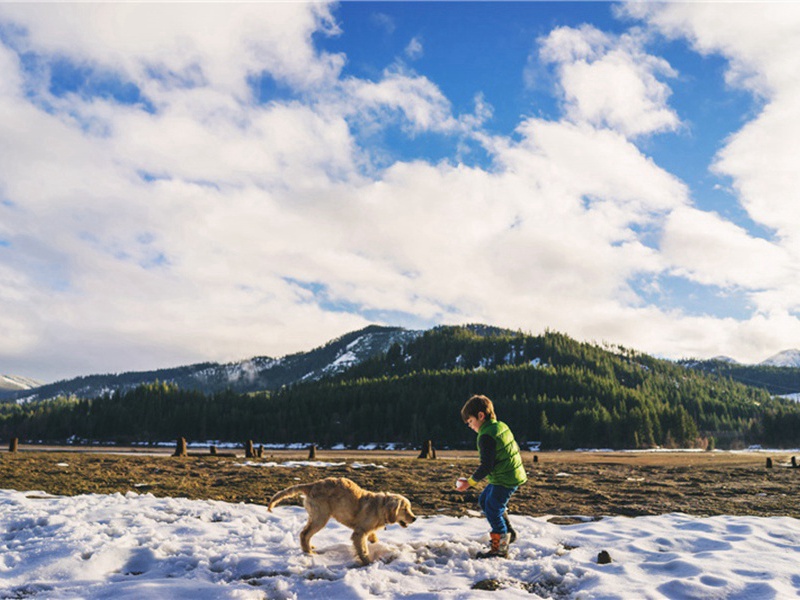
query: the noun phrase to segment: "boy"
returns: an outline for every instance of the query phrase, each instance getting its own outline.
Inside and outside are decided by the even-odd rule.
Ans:
[[[479,496],[479,504],[491,526],[491,546],[487,552],[478,553],[477,558],[506,557],[508,553],[508,545],[517,538],[506,513],[506,507],[511,496],[519,486],[526,482],[527,478],[518,446],[508,426],[497,420],[492,402],[488,397],[481,395],[474,395],[466,402],[461,410],[461,416],[465,423],[478,434],[477,445],[480,456],[480,465],[470,478],[459,478],[455,489],[464,492],[486,476],[489,483]]]

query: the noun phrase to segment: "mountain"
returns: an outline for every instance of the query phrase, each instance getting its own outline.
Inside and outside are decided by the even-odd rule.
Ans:
[[[396,343],[404,344],[419,336],[423,332],[396,327],[369,326],[361,330],[349,333],[310,351],[288,355],[282,358],[256,357],[246,360],[222,364],[211,362],[151,371],[85,376],[32,388],[16,388],[21,391],[3,393],[3,397],[20,402],[51,399],[61,396],[75,396],[85,398],[94,398],[114,392],[124,392],[145,384],[159,382],[174,384],[183,389],[210,393],[229,389],[239,393],[276,389],[301,381],[312,381],[341,372],[365,360],[384,353]]]
[[[41,382],[29,378],[12,375],[0,375],[0,390],[14,391],[21,390],[26,390],[41,386]]]
[[[521,445],[537,443],[546,448],[746,447],[751,444],[795,448],[800,441],[800,404],[772,396],[768,391],[737,382],[731,373],[750,378],[770,376],[770,386],[790,385],[796,369],[759,366],[756,371],[718,360],[687,367],[622,347],[579,342],[555,331],[534,335],[477,325],[457,327],[438,327],[422,332],[376,327],[348,334],[317,349],[278,360],[266,358],[227,364],[184,367],[179,374],[196,389],[163,379],[100,398],[61,398],[49,402],[0,405],[0,437],[63,443],[68,439],[122,443],[174,441],[177,435],[192,440],[257,440],[272,444],[318,443],[322,446],[397,443],[418,447],[423,440],[435,440],[438,447],[474,447],[474,435],[460,423],[459,406],[474,393],[486,394],[497,404]],[[236,387],[246,390],[270,392],[238,393]]]
[[[794,349],[790,349],[778,353],[761,362],[760,365],[767,366],[800,368],[800,350]]]
[[[765,361],[761,364],[749,365],[717,359],[708,360],[682,360],[677,363],[688,369],[704,372],[733,380],[748,386],[761,388],[776,396],[783,396],[800,393],[800,368],[786,364],[782,366],[776,366]]]
[[[710,359],[709,360],[722,362],[731,364],[733,365],[740,364],[738,361],[730,357],[724,355],[720,355]]]

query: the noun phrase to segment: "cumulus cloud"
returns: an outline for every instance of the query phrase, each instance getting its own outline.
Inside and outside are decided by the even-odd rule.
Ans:
[[[576,122],[609,127],[631,137],[676,129],[680,123],[677,114],[666,104],[671,90],[657,76],[672,77],[676,74],[667,62],[643,51],[642,42],[637,35],[626,35],[615,39],[591,26],[584,26],[578,29],[562,27],[556,29],[540,41],[540,58],[556,66],[568,117]]]
[[[254,10],[246,4],[199,4],[190,11],[180,4],[164,3],[115,5],[99,4],[90,8],[70,3],[21,5],[12,3],[3,5],[0,14],[15,25],[14,45],[18,50],[65,57],[81,62],[85,61],[121,73],[155,99],[174,90],[199,85],[225,91],[242,100],[248,96],[247,77],[265,71],[293,86],[307,89],[337,77],[344,57],[317,53],[311,39],[313,33],[335,34],[339,31],[326,3],[276,3],[267,10]]]
[[[377,82],[351,79],[346,82],[346,98],[351,113],[354,117],[363,118],[367,114],[371,120],[380,120],[388,114],[390,118],[393,112],[399,113],[403,122],[412,132],[453,130],[458,125],[452,115],[450,103],[437,86],[425,77],[406,72],[396,68],[386,70],[383,78]]]
[[[493,109],[478,90],[473,114],[455,114],[451,101],[433,79],[391,64],[374,81],[342,74],[346,57],[317,50],[315,35],[338,35],[332,7],[316,3],[246,3],[229,5],[93,4],[0,4],[0,19],[5,25],[0,52],[0,357],[23,375],[49,377],[281,354],[307,349],[386,315],[405,324],[484,322],[536,331],[551,327],[585,339],[605,340],[670,355],[737,353],[742,359],[781,347],[775,325],[788,335],[798,332],[788,280],[796,269],[793,204],[778,197],[795,182],[785,155],[794,121],[788,76],[745,42],[705,40],[702,11],[670,20],[672,35],[685,35],[706,52],[720,52],[749,77],[731,77],[742,85],[764,80],[765,112],[729,140],[714,167],[731,178],[752,218],[775,230],[775,239],[761,239],[693,204],[691,190],[642,151],[637,140],[680,127],[679,115],[669,106],[672,67],[647,51],[644,34],[612,36],[591,27],[560,28],[538,41],[541,57],[554,69],[563,102],[564,119],[522,117],[512,136],[487,132]],[[643,299],[632,281],[666,274],[697,283],[743,290],[759,309],[750,321],[691,316],[657,307]],[[386,160],[359,135],[396,126],[411,140],[430,134],[480,145],[492,164],[470,167],[455,160]],[[60,93],[49,84],[60,62],[114,75],[113,82],[137,90],[132,100],[78,89]],[[264,104],[258,100],[258,81],[274,82],[287,93]],[[653,12],[638,16],[654,24],[667,13]],[[30,371],[44,360],[54,366],[46,373]]]
[[[797,8],[788,3],[770,2],[760,4],[730,3],[722,8],[711,3],[639,3],[633,2],[619,6],[622,12],[646,21],[656,30],[670,38],[686,38],[697,51],[705,55],[720,54],[729,62],[725,77],[731,85],[744,86],[756,93],[770,96],[787,87],[796,85],[798,58],[796,50],[799,14]]]
[[[779,238],[790,240],[800,235],[800,211],[791,191],[800,187],[800,173],[793,162],[800,133],[800,56],[797,51],[800,40],[800,10],[795,6],[777,3],[727,5],[724,20],[720,20],[718,7],[712,4],[700,3],[649,5],[642,3],[629,5],[628,10],[637,17],[645,18],[658,30],[671,37],[686,37],[700,53],[723,55],[729,62],[726,78],[730,85],[742,87],[758,95],[765,102],[762,111],[739,131],[734,133],[720,152],[714,165],[717,173],[731,178],[742,205],[753,220],[775,230]]]
[[[795,199],[800,177],[793,160],[800,135],[800,74],[800,12],[795,4],[725,4],[725,19],[720,19],[720,5],[704,3],[658,4],[636,3],[626,5],[626,13],[646,20],[654,29],[671,38],[685,38],[703,55],[717,54],[729,61],[725,79],[729,85],[747,89],[762,100],[762,109],[737,132],[733,132],[717,155],[712,167],[718,175],[729,178],[740,204],[750,218],[771,234],[768,240],[751,238],[740,229],[709,216],[683,221],[680,227],[671,227],[669,247],[673,252],[685,243],[684,253],[706,238],[706,250],[693,267],[688,267],[686,259],[679,262],[697,278],[707,281],[720,280],[749,290],[760,311],[766,314],[787,316],[797,312],[797,291],[794,283],[800,270],[800,209]],[[709,227],[706,231],[699,227],[700,222]],[[715,242],[716,250],[711,249],[711,241]]]
[[[776,287],[793,278],[792,257],[781,247],[766,240],[752,237],[742,228],[712,213],[688,207],[671,212],[665,223],[663,239],[660,246],[665,260],[680,274],[699,283],[724,287],[735,286],[756,290]]]

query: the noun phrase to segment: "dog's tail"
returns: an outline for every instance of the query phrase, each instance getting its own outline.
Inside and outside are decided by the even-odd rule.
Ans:
[[[306,495],[308,488],[310,488],[312,484],[299,484],[280,491],[273,495],[268,504],[268,511],[272,511],[273,507],[275,506],[283,500],[289,498],[299,495]]]

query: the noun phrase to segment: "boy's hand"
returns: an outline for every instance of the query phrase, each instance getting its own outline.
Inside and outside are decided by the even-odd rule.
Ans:
[[[467,490],[470,486],[468,482],[468,478],[461,477],[457,479],[455,488],[456,487],[457,491],[463,492]]]

